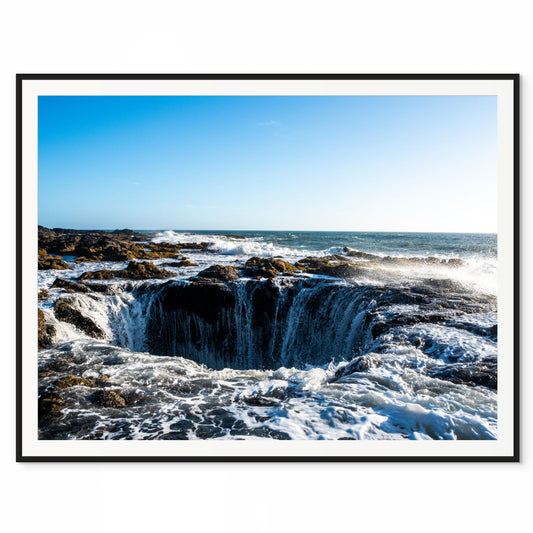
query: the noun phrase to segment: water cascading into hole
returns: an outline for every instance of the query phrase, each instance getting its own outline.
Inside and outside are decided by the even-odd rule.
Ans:
[[[215,369],[229,368],[244,369],[273,369],[286,366],[324,365],[335,359],[352,357],[361,343],[363,330],[362,326],[369,308],[369,302],[359,288],[348,284],[331,282],[312,283],[301,281],[283,286],[267,281],[243,281],[231,284],[170,284],[162,289],[152,307],[147,320],[146,331],[147,348],[151,353],[185,357]]]
[[[466,292],[464,288],[449,281],[426,280],[422,283],[395,286],[361,285],[339,280],[281,278],[274,280],[242,280],[226,283],[200,281],[157,284],[146,283],[111,297],[78,294],[72,299],[75,305],[93,318],[117,345],[135,351],[145,351],[155,355],[177,356],[192,360],[213,369],[276,369],[283,366],[301,368],[326,365],[332,361],[349,360],[368,351],[377,337],[382,338],[381,348],[388,346],[387,334],[397,328],[423,323],[446,324],[461,314],[490,310],[494,304],[493,299]],[[422,342],[412,338],[410,342],[414,347],[429,347],[428,340]]]

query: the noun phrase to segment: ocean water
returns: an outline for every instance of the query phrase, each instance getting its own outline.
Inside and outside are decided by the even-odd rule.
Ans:
[[[40,438],[57,439],[497,439],[497,239],[495,234],[376,233],[361,232],[285,232],[164,230],[145,232],[148,240],[159,242],[210,242],[208,252],[182,251],[196,266],[181,268],[166,267],[167,259],[153,262],[177,274],[173,279],[114,283],[114,294],[66,294],[60,289],[50,289],[50,297],[40,302],[48,320],[57,327],[56,345],[39,352],[40,370],[54,369],[54,375],[40,379],[40,390],[51,388],[57,376],[107,377],[110,388],[128,399],[123,408],[100,408],[91,401],[93,389],[81,386],[67,388],[62,393],[68,406],[58,418],[41,423]],[[195,314],[184,308],[182,302],[200,298],[189,280],[211,264],[242,266],[250,257],[279,257],[292,263],[304,257],[344,254],[346,248],[384,257],[462,259],[458,267],[431,261],[385,263],[367,268],[350,280],[300,273],[271,281],[242,278],[226,285]],[[99,325],[106,339],[96,340],[55,317],[51,306],[60,295],[70,298],[74,307]],[[71,263],[72,271],[39,271],[39,287],[49,288],[56,277],[75,279],[85,271],[124,267],[126,263]],[[364,264],[366,260],[351,258],[353,262]]]

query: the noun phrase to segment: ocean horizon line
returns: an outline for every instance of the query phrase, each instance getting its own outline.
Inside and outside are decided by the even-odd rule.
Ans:
[[[84,228],[69,226],[65,226],[38,224],[39,226],[54,229],[66,229],[78,231],[109,231],[126,230],[138,232],[162,232],[166,231],[183,232],[221,232],[226,233],[237,232],[260,233],[287,233],[291,232],[298,233],[360,233],[383,234],[431,234],[464,235],[468,234],[485,235],[497,235],[497,232],[491,231],[430,231],[400,230],[332,230],[314,229],[310,230],[290,229],[234,229],[217,229],[209,228],[205,229],[193,228],[136,228],[124,226],[112,228],[106,228],[88,227]]]

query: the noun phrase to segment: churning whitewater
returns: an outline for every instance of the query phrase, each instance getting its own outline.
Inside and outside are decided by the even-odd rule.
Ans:
[[[305,232],[114,232],[85,232],[40,228],[39,301],[43,330],[39,361],[39,439],[497,439],[497,363],[496,236],[487,234],[413,234]]]

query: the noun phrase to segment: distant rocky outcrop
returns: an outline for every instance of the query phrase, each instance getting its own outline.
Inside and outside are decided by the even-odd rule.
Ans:
[[[400,265],[419,264],[428,264],[443,265],[455,267],[461,266],[465,264],[463,260],[458,258],[442,259],[430,256],[426,257],[410,257],[388,256],[381,256],[374,254],[367,253],[356,250],[352,250],[345,246],[343,250],[346,256],[376,263]]]
[[[83,237],[72,253],[77,256],[76,262],[120,261],[128,261],[138,259],[181,258],[180,254],[181,246],[167,243],[158,244],[133,242],[127,239],[111,236],[102,236],[94,243],[84,243]]]
[[[343,251],[347,256],[362,259],[369,260],[373,260],[380,259],[380,256],[378,256],[374,254],[366,253],[361,251],[355,250],[353,250],[347,247],[343,247]]]
[[[45,256],[52,254],[76,256],[76,262],[121,261],[127,261],[139,259],[181,258],[180,250],[185,249],[207,251],[211,243],[156,243],[150,242],[151,235],[126,229],[109,232],[98,230],[71,230],[58,228],[50,229],[39,225],[38,232],[39,248]],[[44,266],[41,268],[58,268]]]
[[[241,240],[245,240],[246,238],[246,237],[238,235],[232,234],[216,234],[214,235],[218,235],[227,239]]]

